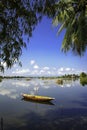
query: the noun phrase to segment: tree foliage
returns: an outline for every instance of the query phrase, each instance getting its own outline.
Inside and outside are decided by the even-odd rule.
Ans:
[[[76,54],[81,55],[79,56],[83,55],[87,48],[87,1],[85,0],[59,0],[55,5],[56,13],[55,11],[55,16],[53,20],[53,24],[57,26],[58,26],[59,23],[61,25],[58,31],[59,34],[65,27],[66,31],[65,35],[62,45],[62,49],[64,52],[68,52],[66,51],[71,50]]]
[[[28,39],[32,36],[32,33],[36,26],[40,21],[44,15],[49,16],[47,17],[52,18],[53,22],[53,24],[57,26],[60,25],[61,25],[58,31],[58,35],[65,27],[66,31],[65,36],[62,45],[62,50],[65,52],[69,51],[67,50],[72,50],[73,52],[78,54],[79,55],[83,55],[87,48],[87,1],[85,0],[43,0],[45,1],[39,0],[0,0],[0,70],[3,71],[4,69],[4,64],[6,63],[7,68],[10,68],[14,63],[19,61],[19,58],[22,53],[22,48],[25,47],[26,47],[26,43],[23,40],[23,36],[26,35],[27,35]]]
[[[19,61],[19,58],[22,53],[22,48],[25,47],[26,47],[26,43],[23,40],[23,35],[27,35],[28,38],[32,36],[32,32],[39,21],[41,17],[40,16],[40,15],[35,12],[33,0],[1,0],[0,3],[0,70],[3,71],[4,69],[4,65],[2,64],[6,63],[7,68],[10,68],[14,63]]]
[[[87,74],[84,72],[83,71],[80,75],[80,78],[85,77],[87,76]]]
[[[87,85],[87,74],[84,72],[83,71],[80,75],[80,82],[83,86]]]

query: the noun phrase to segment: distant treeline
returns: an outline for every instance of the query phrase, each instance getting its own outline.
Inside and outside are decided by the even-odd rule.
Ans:
[[[0,76],[0,82],[4,79],[17,79],[24,78],[28,78],[24,76]]]
[[[46,79],[50,79],[63,78],[79,78],[79,75],[73,74],[68,74],[66,75],[67,74],[60,76],[35,76],[37,77],[29,76],[30,77],[26,76],[0,76],[0,79],[7,78],[5,79],[18,78],[33,78]]]
[[[38,78],[44,80],[58,79],[58,83],[61,79],[61,81],[64,80],[71,80],[72,79],[77,80],[79,78],[80,79],[80,83],[84,86],[85,85],[87,85],[87,74],[85,72],[81,72],[83,73],[80,73],[80,75],[74,74],[67,74],[60,76],[48,76],[50,77],[44,76],[35,76],[37,77],[29,76],[24,77],[26,76],[0,76],[0,82],[4,79],[11,79],[18,78],[16,79],[22,78],[26,78],[24,79],[29,80],[33,78],[33,79]]]
[[[62,78],[68,78],[66,79],[73,78],[77,78],[75,79],[79,78],[79,75],[75,74],[66,74],[62,76],[59,77]]]
[[[45,76],[41,77],[37,77],[44,80],[45,79],[60,79],[58,78],[65,79],[72,79],[72,78],[76,79],[80,77],[79,75],[73,74],[64,74],[66,75],[58,76],[46,77]]]
[[[31,77],[19,76],[0,76],[0,78],[12,79],[15,78],[31,78]]]

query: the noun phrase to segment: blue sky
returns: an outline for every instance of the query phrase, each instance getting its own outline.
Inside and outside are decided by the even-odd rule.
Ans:
[[[22,67],[20,67],[16,64],[10,69],[6,70],[5,68],[5,73],[1,75],[11,75],[19,76],[17,75],[24,76],[54,76],[66,74],[74,74],[72,73],[78,74],[82,72],[83,71],[87,73],[87,51],[83,57],[80,57],[75,55],[70,51],[65,54],[61,50],[62,41],[64,36],[65,30],[58,36],[57,33],[57,27],[56,29],[53,25],[52,27],[52,23],[51,19],[44,17],[42,21],[36,28],[33,33],[33,35],[30,39],[29,44],[27,41],[27,49],[23,49],[23,52],[21,57],[20,58],[20,59],[22,63]],[[24,36],[24,40],[26,41],[26,39]],[[5,66],[6,66],[5,62],[4,65]]]

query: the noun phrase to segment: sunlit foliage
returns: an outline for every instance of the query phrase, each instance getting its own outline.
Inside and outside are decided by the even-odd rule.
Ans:
[[[60,27],[58,31],[58,35],[65,27],[66,31],[65,35],[62,45],[62,50],[65,52],[69,51],[67,50],[71,50],[75,53],[73,54],[83,55],[87,48],[87,1],[85,0],[58,0],[60,1],[56,2],[55,7],[56,11],[55,16],[53,20],[53,24],[57,26],[60,24]]]

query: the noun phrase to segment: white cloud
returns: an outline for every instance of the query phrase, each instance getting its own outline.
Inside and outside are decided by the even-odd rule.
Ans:
[[[41,75],[45,73],[45,71],[44,70],[40,70],[39,73]]]
[[[56,69],[54,66],[53,68],[54,72]]]
[[[48,74],[53,74],[49,71],[47,71]]]
[[[40,67],[38,65],[34,65],[33,67],[34,69],[38,69]]]
[[[42,68],[45,70],[49,70],[51,68],[47,67]]]
[[[35,60],[31,60],[30,63],[31,65],[35,64]]]
[[[64,68],[62,67],[58,69],[60,70],[58,71],[64,71]]]
[[[38,70],[34,70],[30,73],[33,75],[38,75],[39,71],[38,73]]]
[[[11,72],[14,74],[24,74],[30,72],[30,70],[28,69],[24,69],[20,70],[16,69],[16,71]]]
[[[75,74],[73,73],[78,74],[82,72],[82,70],[77,70],[73,68],[67,67],[61,67],[63,66],[59,67],[61,68],[55,67],[54,66],[50,68],[49,66],[44,66],[42,67],[37,64],[35,60],[31,59],[33,60],[30,60],[30,65],[31,65],[29,69],[29,67],[27,68],[23,68],[23,67],[22,65],[22,69],[16,67],[18,67],[17,64],[14,64],[13,68],[12,69],[12,70],[7,72],[8,76],[9,74],[10,73],[12,75],[17,75],[22,76],[20,75],[24,76],[28,76],[26,75],[33,76],[31,75],[36,76],[40,76],[38,75],[43,76],[50,76],[48,75],[52,76],[56,76],[68,74]],[[6,67],[6,63],[1,62],[2,66],[3,64],[5,68]],[[12,74],[11,73],[9,72],[12,72]]]
[[[59,71],[58,70],[57,75],[63,75],[64,74],[63,71]]]
[[[72,68],[66,67],[67,68],[59,69],[58,68],[58,73],[59,75],[70,74],[79,74],[84,70]],[[62,70],[62,71],[61,72],[61,70]]]
[[[76,69],[72,68],[72,72],[73,71]]]
[[[41,69],[40,73],[44,73],[46,71],[42,70]]]
[[[73,69],[71,68],[66,68],[65,70],[67,71],[71,71]]]
[[[67,68],[62,67],[58,69],[57,74],[59,75],[70,74],[75,73],[76,75],[77,72],[78,71],[73,68],[65,67]]]

